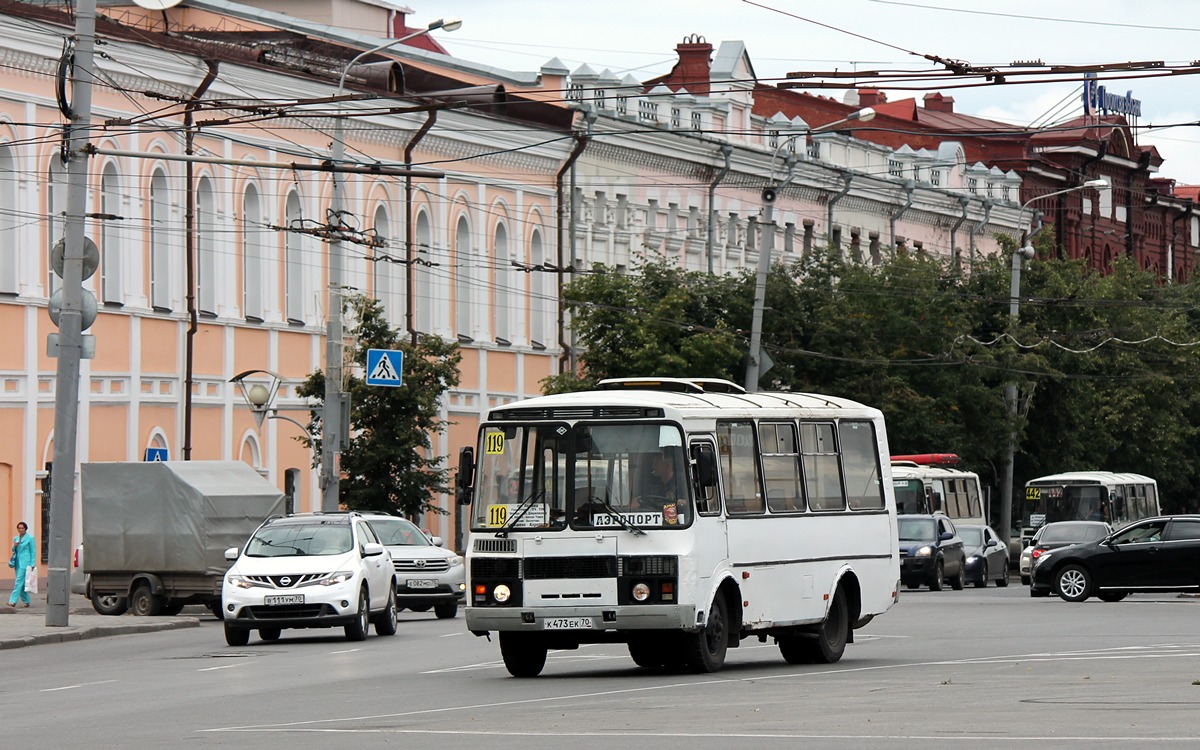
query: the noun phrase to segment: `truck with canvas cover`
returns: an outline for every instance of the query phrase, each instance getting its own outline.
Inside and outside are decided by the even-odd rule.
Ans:
[[[239,461],[91,462],[82,466],[82,533],[87,596],[101,614],[121,614],[128,609],[138,615],[176,614],[187,604],[204,604],[219,617],[223,576],[230,565],[223,555],[229,547],[240,547],[266,518],[286,513],[285,495],[251,467]]]

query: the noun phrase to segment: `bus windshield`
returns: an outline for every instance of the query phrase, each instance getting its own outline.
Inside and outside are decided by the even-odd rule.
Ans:
[[[923,480],[916,478],[895,478],[893,481],[897,512],[901,514],[919,514],[931,512],[926,495]]]
[[[486,426],[483,431],[471,528],[493,531],[520,529],[672,528],[690,524],[690,500],[682,432],[677,425],[659,424],[549,424]]]

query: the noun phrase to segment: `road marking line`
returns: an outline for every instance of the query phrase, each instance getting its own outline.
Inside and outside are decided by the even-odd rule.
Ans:
[[[38,692],[52,692],[79,688],[116,682],[116,680],[103,680],[103,681],[84,683],[53,688],[42,689]]]
[[[201,672],[214,671],[227,669],[240,667],[244,665],[241,664],[233,664],[229,665],[225,665],[213,667],[199,669],[196,671]]]

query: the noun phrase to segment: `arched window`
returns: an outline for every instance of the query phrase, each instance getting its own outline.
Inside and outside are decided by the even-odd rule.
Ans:
[[[59,155],[55,154],[51,159],[48,172],[47,191],[48,241],[48,250],[52,249],[57,242],[65,238],[65,222],[64,213],[66,206],[66,196],[67,188],[65,180],[65,168]],[[51,296],[58,288],[60,282],[52,269],[48,267],[47,297]]]
[[[495,233],[493,258],[494,276],[494,336],[498,343],[510,342],[512,338],[511,324],[513,291],[512,286],[511,260],[508,245],[507,232],[504,224],[498,224]]]
[[[432,230],[427,214],[422,210],[416,217],[414,237],[415,244],[414,263],[408,270],[413,280],[411,287],[416,303],[415,309],[416,315],[413,325],[416,330],[432,333],[435,328],[433,308],[432,279],[426,264],[432,262]]]
[[[375,239],[379,244],[373,249],[371,256],[375,261],[370,265],[373,276],[372,285],[374,296],[382,305],[386,319],[394,325],[399,313],[395,304],[394,283],[396,265],[392,261],[395,256],[395,250],[391,242],[391,231],[386,208],[380,204],[375,211],[374,220]]]
[[[19,175],[16,171],[11,149],[6,145],[0,148],[0,293],[16,294],[19,290],[17,257],[18,253],[17,240],[17,223],[16,218]]]
[[[298,230],[301,217],[300,200],[297,192],[293,191],[288,194],[285,211],[285,225],[287,229],[284,233],[285,253],[285,306],[287,319],[291,322],[304,323],[304,284],[302,235]]]
[[[265,241],[261,202],[257,188],[253,185],[248,185],[243,196],[242,225],[243,281],[242,307],[244,316],[249,320],[259,322],[263,321],[263,270],[265,251]]]
[[[471,288],[472,281],[471,268],[472,259],[471,254],[469,225],[465,216],[461,216],[458,221],[455,234],[455,250],[453,266],[453,273],[455,281],[456,331],[460,337],[474,339],[474,321]]]
[[[531,343],[544,346],[548,342],[547,311],[549,307],[547,273],[543,268],[545,259],[541,230],[535,228],[531,234],[529,246],[529,263],[533,270],[530,274],[530,306],[529,310]]]
[[[214,193],[211,179],[205,175],[199,180],[196,198],[196,250],[197,254],[195,273],[197,301],[199,311],[213,315],[217,313],[217,299],[216,290],[217,284],[215,234],[217,225]]]
[[[150,256],[150,297],[152,307],[165,311],[170,310],[172,301],[170,280],[171,276],[169,222],[169,200],[166,174],[161,170],[155,170],[151,179],[149,228],[150,234],[149,250]]]
[[[100,278],[100,298],[102,302],[119,304],[123,301],[122,276],[122,249],[123,243],[120,233],[120,221],[113,219],[101,218],[99,222]],[[101,177],[100,192],[100,213],[105,216],[121,216],[121,192],[119,179],[115,164],[110,163],[105,166]]]

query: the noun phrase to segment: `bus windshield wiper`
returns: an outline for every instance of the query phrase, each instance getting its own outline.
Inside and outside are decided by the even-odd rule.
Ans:
[[[535,501],[544,496],[546,490],[542,489],[532,493],[524,500],[519,504],[512,516],[496,534],[499,537],[506,538],[508,531],[514,528],[516,524],[533,506]]]

